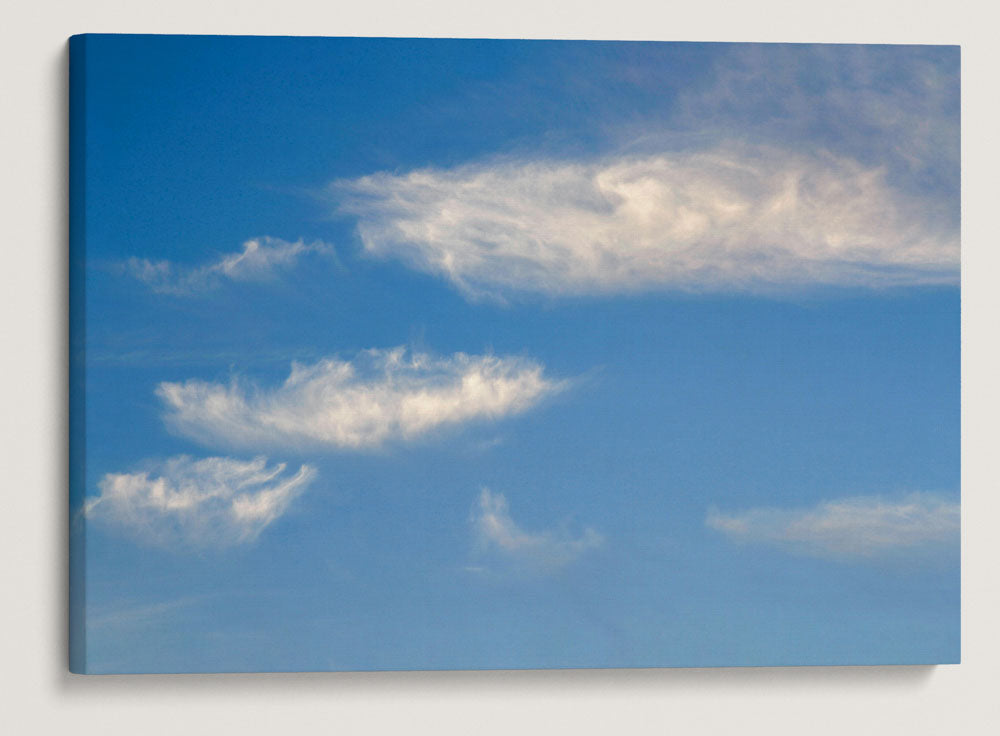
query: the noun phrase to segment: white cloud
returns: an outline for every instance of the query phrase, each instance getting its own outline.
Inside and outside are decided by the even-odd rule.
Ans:
[[[958,283],[960,238],[942,203],[901,193],[887,183],[885,168],[864,167],[852,159],[821,152],[798,154],[773,147],[723,146],[703,151],[617,156],[589,162],[513,159],[468,164],[452,169],[424,169],[401,174],[379,173],[331,185],[342,212],[356,215],[365,252],[376,257],[401,259],[414,269],[446,278],[469,296],[500,296],[528,292],[558,296],[622,293],[656,290],[770,290],[814,285],[875,286]]]
[[[293,363],[290,375],[281,386],[266,389],[235,378],[227,384],[190,380],[183,383],[160,383],[156,392],[167,407],[166,421],[179,432],[204,443],[238,447],[294,446],[354,449],[376,447],[393,440],[410,440],[439,428],[477,420],[493,420],[527,411],[545,396],[561,389],[566,383],[545,378],[542,365],[527,359],[458,353],[447,358],[408,352],[403,348],[364,351],[351,361],[329,358],[310,365]]]
[[[579,535],[572,535],[565,530],[533,532],[527,532],[520,528],[510,516],[506,499],[502,494],[495,494],[484,488],[481,493],[473,517],[473,524],[481,551],[497,553],[507,560],[540,570],[553,570],[564,566],[575,560],[587,551],[603,544],[603,536],[589,527]],[[481,566],[468,566],[467,570],[471,572],[483,572],[488,569]]]
[[[86,517],[120,527],[144,542],[169,546],[222,547],[255,540],[262,530],[283,514],[293,499],[306,488],[316,475],[314,468],[304,464],[295,474],[286,474],[284,462],[269,467],[265,458],[244,461],[223,457],[210,457],[198,461],[186,456],[176,456],[138,473],[106,473],[99,483],[100,495],[87,500],[84,510]]]
[[[811,508],[799,509],[757,508],[727,515],[714,509],[709,512],[706,522],[709,527],[724,534],[735,541],[769,544],[793,553],[824,557],[847,558],[869,558],[903,551],[958,544],[960,527],[960,504],[938,495],[916,493],[894,500],[877,497],[855,497],[825,502]]]
[[[321,242],[307,244],[302,241],[291,242],[269,237],[246,240],[241,251],[224,255],[214,262],[198,267],[182,267],[168,261],[151,261],[146,259],[130,258],[125,264],[126,271],[134,277],[148,285],[154,292],[178,295],[189,295],[217,288],[224,280],[239,281],[262,281],[271,278],[280,270],[288,270],[295,266],[301,256],[312,253],[331,256],[335,254],[333,247]]]

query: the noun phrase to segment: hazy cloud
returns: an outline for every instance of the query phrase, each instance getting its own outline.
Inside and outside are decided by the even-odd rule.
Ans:
[[[706,521],[708,526],[739,542],[768,544],[796,554],[843,558],[867,558],[904,551],[944,545],[958,545],[960,529],[960,506],[958,502],[933,494],[915,493],[893,500],[877,497],[855,497],[825,502],[809,509],[757,508],[735,513],[724,513],[714,509],[709,512]]]
[[[264,388],[235,377],[227,384],[190,380],[183,383],[161,383],[156,392],[167,407],[166,420],[177,431],[204,443],[240,447],[290,446],[353,449],[376,447],[390,440],[410,440],[437,429],[478,420],[494,420],[525,411],[566,384],[546,378],[542,365],[525,358],[457,353],[446,358],[399,349],[364,351],[351,361],[329,358],[313,364],[293,363],[289,377],[278,387]]]
[[[294,474],[285,473],[285,463],[269,466],[263,456],[246,462],[226,457],[211,457],[199,460],[186,456],[177,456],[139,472],[105,474],[99,483],[100,495],[87,500],[84,511],[87,517],[122,529],[142,541],[166,546],[223,547],[254,540],[262,530],[283,514],[293,499],[306,488],[316,475],[314,468],[305,464]]]
[[[109,606],[103,606],[88,610],[86,620],[88,627],[98,629],[102,628],[120,630],[127,628],[139,628],[157,624],[183,610],[196,605],[212,596],[186,596],[172,600],[149,604],[121,604]]]
[[[960,159],[960,49],[940,46],[786,44],[739,44],[726,47],[718,56],[705,83],[685,90],[679,97],[670,120],[672,129],[696,132],[700,137],[740,135],[741,139],[769,142],[802,150],[807,146],[830,148],[843,155],[890,168],[894,180],[912,188],[932,189],[952,199],[957,217]]]

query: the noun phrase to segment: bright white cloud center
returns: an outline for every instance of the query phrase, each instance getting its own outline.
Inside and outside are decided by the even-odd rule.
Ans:
[[[161,383],[156,391],[167,407],[166,421],[178,431],[203,443],[239,447],[296,446],[323,446],[347,449],[374,448],[390,440],[410,440],[439,428],[480,420],[494,420],[526,411],[544,397],[560,389],[565,383],[547,379],[540,364],[517,357],[475,356],[458,353],[446,358],[408,352],[403,348],[364,351],[353,361],[326,359],[311,365],[294,363],[287,381],[274,388],[263,388],[235,378],[227,384],[190,380],[183,383]]]
[[[862,558],[946,544],[957,545],[960,531],[960,504],[932,494],[912,494],[896,501],[876,497],[858,497],[826,502],[812,508],[796,509],[760,508],[729,514],[713,510],[709,512],[706,522],[709,527],[726,535],[735,541],[771,544],[795,553],[818,556]]]
[[[705,152],[619,157],[590,163],[520,160],[467,165],[452,169],[425,169],[402,174],[379,173],[331,185],[342,212],[355,215],[365,251],[373,256],[400,259],[417,270],[444,277],[471,296],[532,292],[553,295],[607,294],[659,289],[704,290],[756,290],[823,284],[870,287],[904,284],[958,283],[959,237],[941,205],[903,195],[888,184],[884,168],[865,168],[851,160],[830,154],[798,155],[772,148],[721,148]]]
[[[564,530],[555,530],[528,532],[520,528],[511,517],[505,497],[501,494],[495,494],[484,488],[481,493],[472,519],[480,547],[485,551],[493,551],[508,559],[543,569],[555,569],[572,562],[585,552],[603,544],[603,537],[593,529],[588,528],[578,535],[573,535]]]
[[[286,464],[268,465],[265,458],[244,461],[223,457],[210,457],[198,461],[186,456],[177,456],[143,472],[105,474],[99,483],[100,495],[89,500],[85,507],[85,516],[121,527],[143,541],[165,545],[179,544],[200,547],[223,547],[254,540],[262,530],[283,514],[291,502],[314,479],[316,472],[311,466],[303,465],[295,474],[285,473]]]
[[[245,241],[242,251],[224,255],[217,260],[199,267],[189,267],[179,266],[169,261],[151,261],[147,259],[131,258],[125,264],[127,271],[133,276],[148,285],[154,292],[178,295],[187,295],[207,291],[217,287],[223,280],[242,281],[262,281],[271,278],[280,271],[292,269],[303,255],[313,253],[331,256],[335,254],[332,246],[321,242],[307,244],[302,241],[290,242],[275,238],[263,237]]]

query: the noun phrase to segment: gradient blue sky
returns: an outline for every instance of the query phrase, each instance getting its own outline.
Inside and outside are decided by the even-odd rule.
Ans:
[[[73,39],[74,74],[86,69],[73,126],[84,134],[72,155],[85,158],[85,251],[72,256],[85,281],[85,341],[72,347],[86,369],[84,496],[75,498],[76,534],[86,528],[86,671],[105,672],[941,663],[959,659],[959,55],[958,48],[213,37],[91,36]]]

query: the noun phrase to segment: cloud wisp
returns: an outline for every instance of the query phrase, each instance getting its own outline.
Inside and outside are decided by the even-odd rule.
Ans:
[[[125,271],[145,284],[154,292],[179,296],[193,295],[218,288],[224,281],[248,282],[269,280],[280,272],[292,269],[304,255],[313,254],[335,257],[335,251],[331,245],[320,242],[307,244],[302,241],[290,242],[275,238],[263,237],[246,241],[241,251],[224,255],[216,261],[197,267],[183,267],[166,260],[154,261],[132,257],[125,262]]]
[[[266,389],[235,377],[228,384],[191,380],[181,383],[160,383],[156,393],[166,406],[165,420],[173,429],[204,444],[248,448],[284,446],[352,450],[376,448],[390,441],[410,441],[438,429],[476,421],[496,420],[527,411],[545,397],[562,389],[567,383],[547,378],[542,365],[524,358],[458,353],[445,357],[409,352],[403,347],[387,350],[374,349],[362,352],[352,361],[329,358],[310,365],[293,363],[289,377],[279,386]]]
[[[712,508],[706,518],[707,526],[737,542],[767,544],[794,554],[843,559],[868,559],[908,552],[958,545],[960,529],[960,503],[933,494],[915,493],[893,500],[875,496],[846,498],[822,503],[814,507],[801,509],[757,508],[735,513],[724,513]]]
[[[99,483],[100,495],[89,499],[84,508],[85,517],[122,529],[140,541],[156,545],[207,548],[227,547],[255,540],[262,531],[285,512],[290,504],[316,477],[314,467],[302,465],[296,473],[287,473],[284,462],[269,466],[263,456],[247,461],[224,457],[212,457],[196,460],[188,456],[176,456],[140,472],[105,474]]]
[[[574,535],[563,529],[534,532],[525,531],[511,518],[506,499],[502,494],[495,494],[485,487],[481,493],[474,511],[472,520],[478,548],[481,553],[496,555],[505,562],[523,569],[545,572],[557,570],[571,563],[588,551],[601,546],[604,541],[603,536],[591,528],[586,528],[578,535]],[[486,571],[484,567],[475,566],[466,568],[471,571]]]
[[[450,169],[424,169],[401,174],[379,173],[331,185],[341,211],[354,216],[366,255],[398,259],[416,270],[444,278],[470,297],[501,297],[529,293],[557,296],[622,294],[658,290],[703,291],[766,291],[824,285],[872,288],[901,285],[956,284],[959,276],[959,237],[941,205],[890,187],[884,167],[867,167],[850,158],[822,152],[796,153],[769,146],[721,145],[704,151],[625,155],[581,163],[546,159],[512,159],[469,164]]]
[[[933,189],[940,196],[953,197],[957,208],[960,168],[960,59],[958,47],[921,46],[792,44],[737,44],[725,46],[713,64],[708,82],[682,92],[671,115],[672,128],[705,136],[733,136],[794,147],[828,147],[862,161],[876,161],[890,168],[894,179],[916,188]]]

